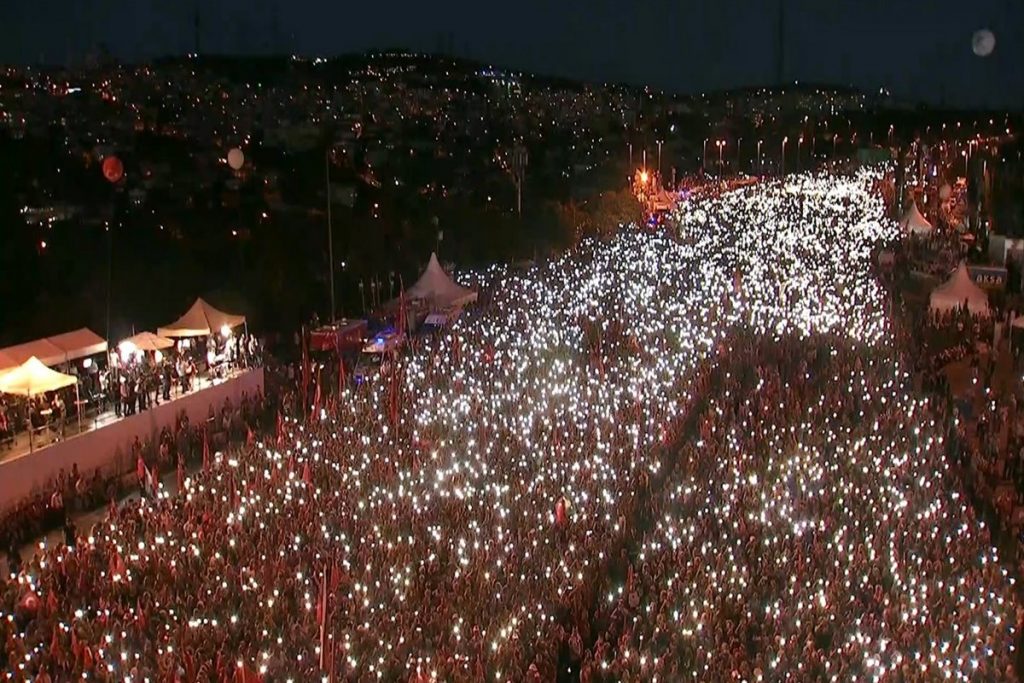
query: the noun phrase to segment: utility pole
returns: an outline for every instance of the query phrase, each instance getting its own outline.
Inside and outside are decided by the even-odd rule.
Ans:
[[[330,322],[333,323],[336,317],[334,270],[333,243],[332,209],[331,205],[332,203],[330,179],[330,145],[325,151],[326,202],[327,229],[329,264],[330,309]]]
[[[779,0],[778,8],[777,27],[777,54],[776,77],[779,86],[785,86],[785,8],[786,0]]]
[[[193,23],[194,23],[194,52],[197,56],[200,53],[201,43],[200,37],[201,33],[200,6],[200,2],[197,0],[195,7]]]

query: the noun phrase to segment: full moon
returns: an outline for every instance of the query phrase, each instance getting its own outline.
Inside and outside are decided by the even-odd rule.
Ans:
[[[982,57],[987,57],[993,52],[996,42],[994,34],[989,29],[980,29],[973,34],[972,41],[972,49],[975,55]]]

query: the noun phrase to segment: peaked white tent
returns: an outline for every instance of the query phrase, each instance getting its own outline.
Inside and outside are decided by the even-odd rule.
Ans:
[[[478,295],[475,291],[457,284],[446,274],[437,259],[436,253],[432,253],[426,268],[417,282],[405,292],[407,297],[426,301],[435,308],[449,308],[463,305],[476,300]]]
[[[900,221],[900,226],[903,230],[908,231],[912,234],[930,234],[933,230],[933,226],[923,215],[917,207],[916,202],[912,202],[910,207],[909,207]]]
[[[173,323],[165,327],[158,328],[157,335],[161,337],[186,337],[205,336],[220,331],[223,327],[232,328],[244,324],[246,320],[244,316],[225,313],[214,307],[201,298],[197,298],[195,302],[183,316]]]
[[[935,288],[930,295],[930,308],[942,311],[948,311],[964,306],[965,302],[969,311],[973,314],[980,315],[989,315],[989,307],[986,292],[973,282],[965,264],[961,263],[957,269],[949,279]]]

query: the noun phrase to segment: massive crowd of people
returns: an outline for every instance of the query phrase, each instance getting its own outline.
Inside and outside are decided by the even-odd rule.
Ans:
[[[228,451],[184,481],[180,495],[161,495],[124,505],[71,546],[51,547],[0,588],[0,638],[9,676],[16,680],[264,680],[542,681],[813,680],[1013,680],[1017,621],[1012,583],[985,528],[966,503],[946,453],[953,422],[947,411],[914,394],[907,336],[891,314],[891,297],[871,272],[873,249],[899,235],[884,213],[877,171],[796,176],[682,202],[673,237],[627,229],[612,241],[588,244],[526,272],[495,267],[468,277],[484,293],[481,306],[438,337],[424,339],[390,374],[344,391],[335,405],[285,419],[247,448]]]

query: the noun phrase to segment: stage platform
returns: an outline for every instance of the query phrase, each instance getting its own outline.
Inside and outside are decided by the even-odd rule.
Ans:
[[[122,418],[103,416],[91,423],[96,427],[83,432],[29,451],[24,447],[0,454],[0,512],[16,504],[55,478],[62,468],[69,472],[75,462],[83,475],[88,476],[99,466],[106,472],[121,474],[135,470],[135,463],[131,459],[131,445],[136,436],[142,441],[149,437],[156,437],[165,426],[173,428],[176,418],[184,411],[192,424],[198,424],[207,418],[211,405],[218,411],[228,397],[236,406],[244,393],[252,395],[264,388],[264,373],[262,368],[239,372],[223,380],[215,380],[199,389],[152,407],[144,412]]]

